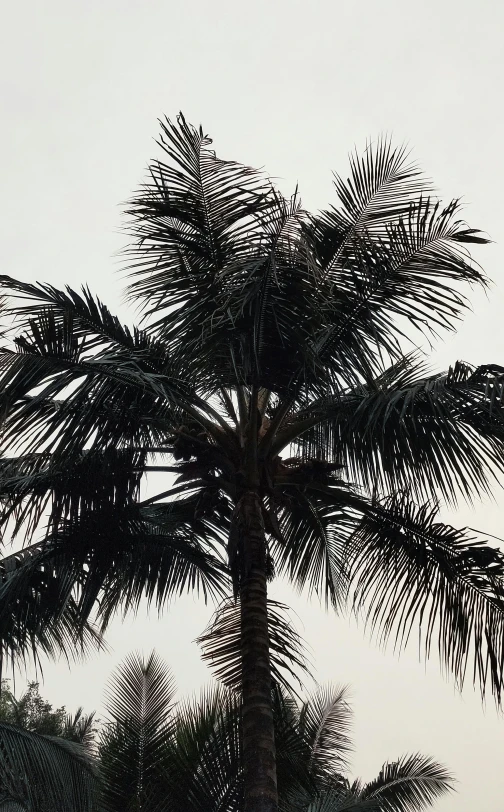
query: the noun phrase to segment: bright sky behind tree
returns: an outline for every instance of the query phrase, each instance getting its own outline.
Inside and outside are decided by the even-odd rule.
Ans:
[[[230,0],[171,2],[164,0],[87,0],[83,3],[48,0],[44,3],[4,4],[1,35],[0,230],[2,273],[26,280],[78,287],[83,282],[126,319],[133,318],[121,298],[120,262],[113,256],[122,246],[120,207],[142,180],[148,159],[156,156],[157,117],[183,110],[188,120],[210,132],[219,155],[256,166],[264,166],[286,193],[298,183],[307,208],[323,207],[332,201],[331,170],[345,174],[347,151],[385,132],[397,143],[408,141],[419,164],[433,178],[444,199],[462,195],[470,224],[487,232],[496,243],[475,252],[494,284],[487,297],[479,291],[472,296],[473,307],[456,336],[449,336],[433,350],[432,364],[440,369],[459,358],[471,363],[504,363],[504,209],[502,151],[504,124],[501,101],[504,72],[504,11],[498,3],[445,0],[415,4],[398,0],[334,2],[327,0],[258,0],[248,4]],[[486,710],[468,685],[461,697],[441,675],[434,658],[426,669],[418,660],[414,646],[398,660],[390,649],[382,653],[351,620],[334,618],[277,585],[273,596],[292,604],[299,616],[297,626],[310,646],[317,679],[350,684],[356,720],[354,774],[367,778],[375,774],[385,759],[420,750],[446,764],[459,780],[459,794],[436,804],[436,812],[498,812],[504,796],[504,723],[489,700]],[[162,620],[144,615],[113,624],[107,637],[112,650],[68,670],[64,663],[46,665],[43,693],[54,704],[99,709],[106,677],[130,649],[156,650],[170,663],[184,694],[196,689],[210,677],[193,641],[204,628],[212,610],[191,597],[176,602]],[[458,526],[467,525],[504,537],[504,494],[496,491],[496,503],[459,508],[452,521]]]

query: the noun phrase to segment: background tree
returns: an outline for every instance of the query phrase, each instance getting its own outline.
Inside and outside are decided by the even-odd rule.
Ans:
[[[78,708],[74,715],[67,714],[65,706],[53,710],[52,705],[41,697],[38,682],[29,682],[26,691],[18,700],[10,689],[10,681],[5,679],[1,681],[0,698],[0,722],[5,722],[20,727],[24,730],[46,735],[62,737],[68,740],[91,746],[95,732],[95,726],[94,713],[84,714],[82,708]]]
[[[213,685],[192,700],[176,701],[174,683],[170,670],[153,654],[145,660],[131,654],[111,677],[106,698],[106,722],[100,729],[96,748],[100,779],[100,798],[96,786],[94,812],[243,812],[244,790],[241,736],[241,704],[238,692],[222,685]],[[276,734],[280,811],[285,812],[344,812],[420,812],[453,787],[452,779],[444,768],[431,759],[416,755],[385,764],[377,778],[368,784],[346,778],[351,748],[350,729],[351,711],[342,688],[320,688],[301,703],[285,688],[278,685],[272,691]],[[49,784],[48,759],[52,769],[65,771],[68,752],[63,750],[61,765],[51,759],[54,739],[33,734],[23,750],[14,747],[13,759],[31,756],[31,769],[40,767],[29,775],[31,783]],[[78,795],[69,802],[67,794],[58,804],[47,806],[46,797],[52,797],[50,786],[49,795],[22,810],[77,812],[91,809],[86,798]],[[0,747],[14,728],[0,722]],[[83,770],[82,761],[75,756],[77,769]],[[20,803],[32,803],[21,794]],[[57,787],[58,773],[52,781]]]
[[[45,516],[48,530],[42,540],[3,560],[4,581],[0,591],[0,637],[5,653],[52,652],[95,640],[116,609],[135,609],[143,595],[161,609],[168,598],[189,588],[211,597],[226,597],[232,584],[239,612],[246,812],[275,812],[277,801],[267,584],[277,571],[337,608],[348,600],[387,636],[403,644],[417,622],[427,655],[433,643],[460,685],[469,666],[483,691],[488,684],[500,701],[504,667],[503,557],[497,550],[437,520],[437,499],[451,503],[487,492],[503,465],[502,367],[455,364],[446,374],[429,373],[420,350],[410,353],[414,330],[428,336],[453,327],[466,305],[461,286],[486,282],[465,247],[487,240],[459,219],[457,201],[443,206],[405,152],[382,140],[351,160],[350,177],[334,179],[340,205],[313,216],[303,210],[297,195],[285,199],[260,172],[216,157],[206,136],[180,119],[161,122],[163,159],[150,165],[150,178],[130,204],[130,298],[144,310],[144,329],[128,329],[85,289],[79,293],[2,278],[15,322],[14,343],[2,348],[0,378],[4,456],[1,463],[2,522],[30,544]],[[178,475],[173,486],[159,485],[147,499],[139,494],[144,474],[152,484],[168,472]]]
[[[9,811],[11,805],[15,811],[15,804],[21,804],[20,809],[41,812],[54,812],[63,804],[75,804],[75,796],[79,797],[79,808],[90,810],[95,798],[94,785],[96,781],[89,757],[86,761],[86,751],[91,755],[96,729],[94,713],[84,714],[81,707],[73,714],[67,714],[65,706],[56,709],[40,695],[38,682],[30,682],[21,697],[17,699],[11,690],[9,681],[5,679],[1,682],[0,699],[0,799],[6,795],[6,800],[0,802],[0,812]],[[76,748],[64,742],[73,742],[80,746]]]

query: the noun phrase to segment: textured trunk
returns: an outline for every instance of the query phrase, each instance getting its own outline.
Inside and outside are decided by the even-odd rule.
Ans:
[[[242,657],[244,788],[245,795],[244,812],[277,812],[278,808],[275,753],[267,608],[266,552],[265,535],[259,496],[253,489],[245,493],[240,501],[240,516],[243,556],[240,593],[241,605],[241,635]]]

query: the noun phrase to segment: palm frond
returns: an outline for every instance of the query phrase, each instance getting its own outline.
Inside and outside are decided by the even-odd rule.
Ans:
[[[95,721],[95,712],[85,714],[80,706],[73,715],[67,714],[64,721],[62,737],[68,740],[73,741],[83,746],[91,751],[94,745],[96,732]]]
[[[33,538],[43,519],[47,522],[47,533],[54,532],[65,522],[74,525],[82,514],[99,512],[116,506],[125,509],[134,504],[139,494],[140,480],[146,455],[142,452],[125,449],[108,448],[103,451],[89,450],[79,451],[63,459],[49,453],[30,454],[0,459],[0,503],[4,503],[0,515],[0,525],[7,530],[10,524],[13,538],[23,528],[26,538]]]
[[[74,586],[79,583],[77,568],[73,559],[62,563],[59,549],[49,548],[42,542],[0,559],[0,668],[8,661],[26,661],[29,657],[38,662],[41,653],[53,658],[60,655],[78,657],[90,648],[103,647],[103,640],[93,624],[84,618],[76,596],[72,594]]]
[[[270,545],[276,571],[287,575],[300,590],[307,588],[309,592],[314,592],[328,603],[339,609],[346,597],[348,575],[345,564],[347,544],[352,533],[355,529],[360,515],[356,508],[360,503],[360,498],[347,484],[331,475],[323,476],[324,463],[312,459],[304,465],[297,459],[297,473],[289,472],[289,466],[285,465],[285,476],[280,471],[275,480],[274,499],[279,509],[279,533],[272,534]]]
[[[471,660],[473,681],[479,685],[483,695],[488,686],[500,704],[504,682],[504,554],[460,530],[438,522],[436,509],[430,505],[414,506],[407,493],[389,497],[364,516],[349,553],[353,582],[355,609],[363,612],[372,629],[379,630],[383,641],[391,637],[399,648],[407,644],[415,623],[419,628],[419,642],[428,657],[435,643],[442,666],[451,672],[461,687]]]
[[[45,283],[29,283],[4,275],[0,275],[0,287],[6,290],[7,300],[6,313],[14,318],[13,330],[30,330],[38,318],[47,317],[50,312],[55,328],[71,324],[74,344],[86,337],[86,350],[112,348],[116,351],[125,351],[144,356],[143,360],[160,373],[164,354],[161,346],[148,337],[146,333],[137,329],[132,330],[118,319],[101,300],[95,298],[87,287],[82,287],[80,293],[66,285],[64,291]],[[155,353],[156,349],[161,353],[161,357]]]
[[[230,599],[222,603],[215,613],[209,624],[197,641],[203,650],[203,660],[209,663],[218,679],[233,690],[238,690],[241,685],[241,644],[240,635],[241,625],[239,600]],[[268,600],[268,620],[271,666],[273,680],[280,685],[289,687],[293,678],[301,685],[301,674],[308,673],[308,664],[302,640],[287,617],[288,607],[273,600]]]
[[[228,376],[229,385],[256,382],[262,387],[283,397],[288,395],[301,370],[306,378],[314,379],[316,368],[312,339],[320,322],[323,299],[317,283],[317,268],[303,239],[304,213],[296,193],[288,201],[275,193],[275,203],[262,220],[263,236],[249,250],[248,255],[227,266],[222,273],[223,290],[215,304],[214,312],[206,321],[207,330],[203,339],[207,354],[208,371],[217,379]],[[197,340],[202,340],[201,332]]]
[[[212,550],[212,530],[207,533],[203,520],[198,521],[199,534],[188,528],[188,505],[182,501],[163,510],[160,506],[143,508],[115,509],[86,514],[76,522],[67,523],[47,537],[45,541],[0,560],[3,581],[0,587],[0,637],[5,657],[27,657],[38,647],[50,654],[62,650],[74,651],[77,640],[88,646],[93,639],[100,640],[89,624],[96,612],[102,628],[106,627],[111,616],[116,610],[135,611],[144,596],[160,610],[168,599],[189,589],[200,591],[204,597],[224,594],[228,587],[227,569]]]
[[[289,691],[280,685],[276,683],[273,687],[273,712],[275,732],[275,744],[278,794],[280,812],[305,812],[308,801],[316,795],[317,787],[310,769],[310,748],[300,728],[300,707],[298,699]]]
[[[374,143],[368,143],[363,154],[359,155],[357,150],[350,154],[350,177],[345,180],[341,175],[335,174],[334,184],[341,208],[326,213],[321,217],[322,223],[326,222],[330,229],[339,226],[342,238],[348,242],[349,236],[368,231],[384,235],[387,225],[406,217],[413,202],[432,191],[431,182],[411,159],[406,146],[394,147],[389,137],[381,137]],[[334,255],[330,259],[334,265]]]
[[[376,799],[362,799],[357,796],[348,788],[337,787],[332,789],[326,790],[316,795],[304,808],[303,812],[382,812],[381,807]]]
[[[149,807],[144,804],[148,798],[152,784],[159,780],[159,764],[163,757],[173,734],[172,710],[174,701],[174,680],[169,670],[156,654],[152,653],[145,662],[137,655],[130,655],[110,679],[106,700],[107,711],[112,723],[108,726],[100,748],[100,769],[103,783],[104,809],[108,812]]]
[[[29,812],[28,808],[23,804],[17,801],[2,797],[0,800],[0,812]]]
[[[409,756],[404,756],[397,761],[385,764],[376,779],[365,785],[359,793],[360,798],[366,801],[371,800],[378,800],[380,812],[418,812],[433,804],[443,795],[453,790],[453,778],[444,767],[430,758],[416,754]]]
[[[115,530],[114,543],[117,552],[114,563],[114,574],[105,577],[99,615],[103,624],[107,625],[110,617],[120,607],[125,612],[136,610],[143,596],[160,611],[171,597],[180,595],[188,591],[201,595],[206,602],[209,598],[216,599],[228,593],[230,582],[228,569],[223,560],[221,551],[214,552],[216,537],[212,527],[208,528],[203,520],[197,520],[201,533],[195,532],[194,527],[189,533],[176,524],[178,510],[174,509],[160,516],[160,511],[140,512],[141,521],[125,527],[118,526]]]
[[[357,389],[316,402],[293,418],[289,433],[305,456],[326,455],[344,465],[350,478],[361,483],[371,492],[377,489],[385,493],[407,487],[415,499],[434,498],[440,493],[448,502],[455,503],[460,494],[470,500],[472,495],[488,493],[492,481],[503,468],[504,433],[503,384],[503,368],[492,366],[474,368],[459,362],[443,375],[426,375],[424,365],[407,356],[389,368],[379,377]],[[297,430],[303,431],[298,440],[293,437]]]
[[[214,812],[239,812],[243,805],[243,784],[241,754],[241,702],[236,693],[220,686],[202,691],[193,701],[186,701],[177,706],[175,724],[176,730],[172,747],[164,762],[164,778],[169,788],[165,797],[167,806],[160,805],[159,812],[183,812],[187,810],[198,812],[210,809]]]
[[[49,315],[32,326],[32,340],[27,339],[19,344],[19,353],[7,348],[0,349],[0,382],[2,389],[1,403],[4,409],[4,447],[12,446],[25,452],[56,449],[62,455],[90,444],[102,448],[112,445],[152,445],[156,436],[145,421],[145,417],[170,419],[172,415],[169,376],[160,377],[157,373],[143,370],[134,357],[121,359],[113,354],[81,358],[79,346],[67,349],[69,330],[57,328]]]
[[[352,748],[349,736],[352,714],[346,698],[346,688],[326,687],[317,689],[303,705],[300,712],[299,726],[304,740],[309,750],[309,769],[314,781],[320,788],[334,781],[334,773],[341,773],[348,767],[348,758]]]
[[[210,148],[211,138],[188,124],[181,113],[175,124],[168,119],[160,121],[161,131],[159,144],[168,160],[152,162],[149,168],[150,179],[139,191],[128,206],[129,223],[128,232],[136,240],[129,252],[131,259],[130,269],[136,278],[130,286],[130,294],[143,302],[148,313],[163,311],[168,306],[178,308],[184,303],[184,309],[195,312],[198,297],[203,297],[203,306],[207,303],[216,275],[240,247],[240,235],[267,205],[271,187],[267,179],[251,168],[217,158]]]
[[[56,351],[63,336],[67,345],[73,348],[74,354],[79,348],[81,360],[106,360],[113,356],[118,366],[134,362],[138,369],[154,380],[157,376],[171,391],[174,396],[204,406],[192,389],[190,382],[190,366],[186,357],[182,367],[168,350],[166,342],[157,340],[145,330],[123,324],[100,299],[94,297],[88,288],[83,286],[79,292],[68,286],[63,290],[44,283],[31,284],[6,276],[0,276],[0,286],[7,290],[7,302],[6,313],[14,319],[12,331],[18,331],[15,341],[20,347],[35,346],[34,336],[40,341],[45,340],[45,354]]]
[[[451,328],[468,305],[462,290],[462,285],[486,285],[486,278],[466,249],[466,244],[485,240],[458,218],[459,204],[455,201],[445,207],[434,201],[420,199],[411,205],[406,216],[387,227],[387,236],[378,238],[371,232],[354,235],[328,273],[331,283],[324,309],[324,320],[317,334],[314,350],[319,361],[321,378],[326,384],[332,377],[348,387],[351,383],[351,373],[365,380],[378,371],[382,357],[389,357],[395,360],[403,354],[402,346],[411,340],[411,327],[427,335]]]
[[[39,809],[43,802],[62,812],[93,812],[98,796],[98,785],[96,769],[83,748],[77,744],[54,737],[44,736],[26,731],[5,723],[0,723],[0,773],[2,781],[1,793],[13,802],[17,802],[29,809]]]

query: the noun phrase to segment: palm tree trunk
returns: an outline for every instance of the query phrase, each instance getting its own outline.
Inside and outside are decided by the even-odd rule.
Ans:
[[[266,553],[265,533],[259,494],[253,490],[247,490],[241,498],[239,507],[243,559],[240,592],[241,610],[241,635],[243,708],[242,712],[244,779],[244,812],[277,812],[278,806],[272,699],[267,606]]]

